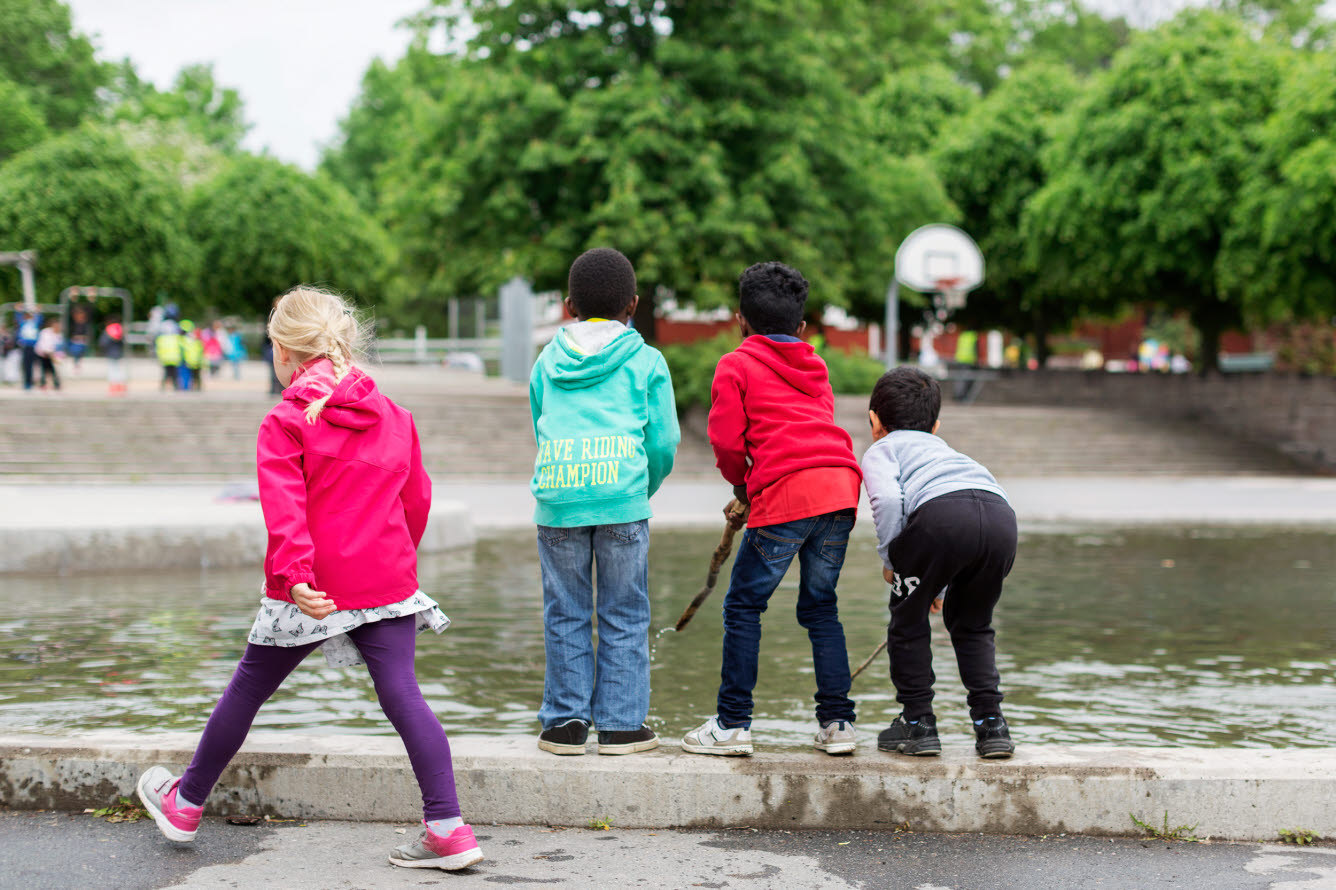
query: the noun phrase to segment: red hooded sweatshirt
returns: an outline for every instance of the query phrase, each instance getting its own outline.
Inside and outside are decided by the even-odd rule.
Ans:
[[[302,372],[283,393],[283,400],[266,415],[258,434],[257,465],[260,498],[269,537],[265,564],[267,596],[291,602],[290,587],[303,582],[326,594],[340,610],[377,607],[401,601],[418,590],[416,549],[427,525],[432,486],[423,466],[417,433],[411,414],[381,394],[372,379],[356,368],[335,385],[327,359]],[[307,424],[305,406],[331,390],[332,395],[314,424]]]
[[[810,492],[797,499],[815,508],[801,513],[807,516],[856,506],[861,475],[849,433],[833,421],[834,401],[826,364],[806,342],[776,342],[763,335],[753,335],[719,360],[713,382],[707,431],[722,475],[731,485],[744,485],[753,504],[751,527],[796,519],[800,516],[761,515],[757,496],[781,480],[806,470],[829,469],[837,472],[803,476],[822,485],[834,483],[828,493]],[[785,501],[794,500],[790,491]]]

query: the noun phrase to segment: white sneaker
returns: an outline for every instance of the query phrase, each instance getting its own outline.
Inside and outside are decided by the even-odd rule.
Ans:
[[[819,728],[814,740],[814,747],[831,755],[845,755],[854,753],[856,746],[856,736],[854,726],[851,722],[839,721],[834,721]]]
[[[725,729],[719,725],[717,716],[712,716],[700,727],[686,734],[682,740],[682,749],[690,753],[729,756],[747,756],[753,753],[750,730],[746,728]]]

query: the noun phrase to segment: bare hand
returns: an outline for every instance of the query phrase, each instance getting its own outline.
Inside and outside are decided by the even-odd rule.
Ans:
[[[336,610],[335,603],[326,597],[323,592],[315,591],[306,583],[300,583],[293,586],[290,591],[293,601],[298,607],[302,613],[315,620],[322,620]]]
[[[883,567],[883,577],[887,584],[894,584],[894,573],[892,569]]]
[[[745,525],[748,512],[748,502],[744,499],[734,498],[723,509],[723,513],[730,527],[736,531]],[[745,499],[745,488],[743,494]]]
[[[930,606],[930,614],[937,614],[941,612],[943,608],[943,598],[939,597],[939,598],[934,599]]]

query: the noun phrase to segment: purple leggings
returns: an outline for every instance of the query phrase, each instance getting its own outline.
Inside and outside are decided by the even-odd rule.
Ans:
[[[426,704],[418,686],[414,668],[416,617],[411,615],[363,625],[348,633],[367,664],[382,709],[404,742],[424,799],[424,818],[429,821],[460,816],[448,740],[436,716]],[[248,646],[228,686],[209,719],[192,762],[181,779],[180,794],[193,803],[202,804],[246,738],[256,714],[296,666],[319,646],[319,642],[300,647]]]

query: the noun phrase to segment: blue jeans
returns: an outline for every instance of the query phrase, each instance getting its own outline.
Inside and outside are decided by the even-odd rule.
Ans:
[[[648,566],[649,522],[645,520],[630,523],[566,528],[539,526],[537,536],[543,588],[546,665],[544,695],[538,718],[545,730],[574,718],[593,723],[600,731],[629,731],[641,728],[647,716],[650,696]],[[592,641],[595,562],[597,566],[598,649],[596,658]]]
[[[756,685],[761,631],[760,617],[796,555],[800,561],[800,578],[796,612],[799,624],[808,630],[817,682],[816,715],[820,723],[855,720],[854,704],[848,696],[851,680],[844,634],[838,616],[836,589],[854,519],[853,510],[825,514],[782,524],[747,529],[738,550],[723,607],[723,655],[717,712],[723,727],[750,726],[753,706],[752,691]]]

